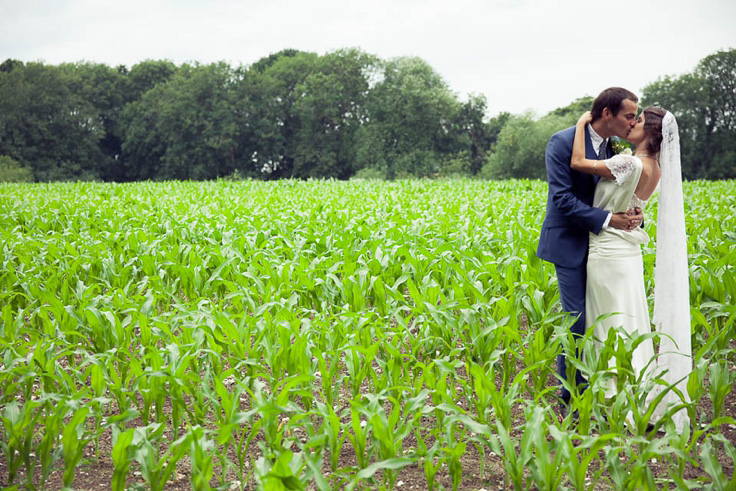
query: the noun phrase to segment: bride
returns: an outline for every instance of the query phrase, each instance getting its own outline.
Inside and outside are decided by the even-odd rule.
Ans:
[[[632,354],[632,364],[636,377],[643,373],[646,377],[657,376],[666,382],[667,386],[674,385],[688,402],[686,383],[692,368],[687,256],[677,122],[672,114],[658,107],[646,107],[626,138],[637,147],[634,155],[620,154],[603,161],[585,159],[585,125],[593,121],[589,111],[577,121],[571,163],[572,169],[602,177],[596,187],[593,206],[614,213],[636,208],[645,209],[648,201],[659,185],[660,189],[655,277],[654,321],[656,332],[661,333],[659,353],[654,363],[649,363],[655,355],[651,337],[642,342]],[[590,234],[586,292],[586,330],[602,315],[613,314],[595,324],[594,333],[599,340],[605,340],[611,327],[620,326],[629,333],[651,333],[651,325],[644,282],[641,246],[650,240],[644,229],[638,227],[625,231],[608,227],[598,235]],[[655,411],[654,418],[661,418],[670,405],[683,403],[676,391],[669,389]],[[681,409],[672,416],[677,430],[681,431],[689,422],[687,411]],[[609,380],[606,396],[615,395],[615,381]],[[648,399],[653,399],[662,386],[658,385]]]

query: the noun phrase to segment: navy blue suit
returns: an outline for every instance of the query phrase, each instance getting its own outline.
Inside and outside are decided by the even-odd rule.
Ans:
[[[583,335],[585,331],[585,306],[586,268],[589,238],[589,232],[599,233],[608,215],[606,211],[592,207],[595,188],[598,177],[571,170],[570,163],[575,126],[558,132],[551,137],[546,148],[545,158],[548,186],[548,196],[546,214],[542,227],[537,252],[538,257],[555,265],[563,310],[579,317],[570,330],[576,335]],[[586,159],[598,159],[597,150],[592,146],[587,125],[585,132]],[[558,373],[566,379],[565,357],[561,354],[558,358]],[[575,378],[577,386],[587,383],[581,374],[576,371]],[[565,403],[569,403],[570,393],[563,387],[562,396]],[[610,141],[607,149],[608,159],[612,156]]]

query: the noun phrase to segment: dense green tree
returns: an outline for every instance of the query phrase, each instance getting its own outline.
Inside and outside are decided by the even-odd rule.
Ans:
[[[481,171],[481,176],[486,178],[497,179],[519,178],[544,179],[546,175],[545,162],[545,151],[548,140],[554,133],[568,126],[570,122],[570,116],[561,116],[551,113],[536,121],[530,113],[522,115],[510,117],[500,132],[493,151],[490,155],[487,163]]]
[[[243,167],[238,170],[245,175],[254,175],[269,179],[293,177],[296,151],[296,137],[300,129],[301,123],[295,107],[299,100],[306,96],[304,84],[308,76],[315,71],[318,54],[286,50],[259,61],[250,69],[236,85],[236,91],[239,111],[243,125],[240,141],[247,157]]]
[[[356,50],[341,50],[321,56],[311,53],[286,50],[258,61],[247,72],[238,86],[239,111],[242,115],[243,129],[240,138],[244,151],[250,158],[239,172],[244,175],[259,175],[264,178],[296,177],[300,178],[325,177],[348,178],[353,172],[356,131],[364,119],[365,103],[369,87],[366,74],[376,62],[376,58]]]
[[[563,117],[571,121],[571,125],[575,123],[584,112],[591,110],[594,98],[588,95],[577,99],[568,105],[563,107],[552,110],[548,115]]]
[[[182,65],[166,84],[158,84],[144,94],[141,99],[127,105],[123,113],[125,129],[123,148],[127,179],[210,179],[231,174],[236,167],[236,145],[238,126],[234,116],[232,83],[235,73],[225,62],[208,65]]]
[[[4,62],[0,63],[0,72],[4,72],[8,73],[12,71],[16,67],[23,67],[24,63],[21,61],[8,58]]]
[[[101,152],[104,156],[98,163],[98,175],[105,180],[120,180],[119,165],[115,165],[122,155],[122,130],[119,123],[119,117],[125,102],[127,79],[119,70],[111,68],[104,64],[90,63],[75,63],[58,65],[67,75],[70,81],[69,90],[92,106],[97,114],[97,122],[102,130],[98,144]]]
[[[120,77],[117,84],[121,105],[115,115],[103,144],[107,153],[113,155],[114,162],[105,169],[103,176],[106,180],[121,181],[136,179],[145,173],[144,168],[149,167],[156,160],[155,153],[150,159],[142,158],[136,158],[131,162],[126,161],[127,155],[123,150],[123,140],[130,129],[126,126],[131,119],[122,116],[125,107],[140,100],[146,93],[155,87],[166,83],[176,72],[178,68],[175,64],[167,60],[146,60],[134,65],[129,69],[123,65],[115,68]]]
[[[9,157],[4,155],[0,155],[0,182],[33,182],[34,178],[32,170]]]
[[[710,110],[702,82],[698,77],[691,73],[678,77],[664,77],[646,87],[643,92],[642,106],[657,105],[669,110],[677,117],[680,134],[682,169],[684,178],[703,178],[707,177],[710,160],[706,148],[709,143],[713,130],[714,120],[709,116]]]
[[[36,180],[42,181],[65,180],[87,180],[100,178],[100,164],[106,157],[98,144],[106,133],[95,106],[75,90],[79,80],[77,75],[59,67],[45,65],[41,63],[14,64],[12,71],[0,71],[0,152],[30,167]]]
[[[728,51],[720,51],[701,60],[695,70],[697,76],[704,81],[712,111],[715,131],[736,131],[736,48]]]
[[[211,179],[232,174],[263,179],[349,177],[357,173],[391,178],[442,175],[478,175],[495,178],[544,177],[544,149],[550,134],[574,123],[580,113],[590,108],[592,96],[583,97],[540,118],[503,113],[487,120],[485,97],[472,95],[462,103],[430,65],[417,58],[400,58],[384,61],[355,49],[337,51],[323,55],[288,49],[263,58],[251,66],[232,68],[224,63],[178,66],[167,60],[147,60],[131,67],[84,63],[69,63],[53,66],[10,59],[0,63],[0,153],[40,180],[104,179],[109,180],[164,179]],[[657,104],[671,110],[678,118],[682,144],[683,175],[687,178],[736,178],[736,50],[718,52],[701,60],[691,74],[661,78],[645,88],[641,105]]]
[[[507,112],[503,112],[485,122],[486,104],[485,96],[471,96],[467,102],[462,105],[459,115],[462,122],[460,126],[463,133],[469,137],[469,150],[461,148],[459,153],[467,153],[469,161],[469,170],[471,174],[477,175],[485,164],[497,141],[501,131],[512,115]]]
[[[262,73],[274,64],[283,58],[295,57],[306,53],[299,50],[288,48],[275,53],[273,53],[259,60],[250,67],[252,71]]]
[[[498,115],[490,119],[486,124],[488,135],[488,145],[489,150],[492,150],[498,139],[499,135],[501,131],[508,121],[512,118],[512,114],[507,112],[503,112]]]
[[[365,104],[369,88],[367,75],[377,63],[377,59],[358,50],[343,50],[325,55],[316,60],[314,68],[296,90],[303,95],[294,103],[294,112],[299,121],[295,137],[293,177],[323,177],[348,178],[354,173],[356,134],[365,117]]]
[[[718,52],[703,59],[693,72],[676,77],[663,77],[643,89],[642,106],[658,105],[670,111],[677,117],[680,134],[683,176],[689,179],[705,178],[712,179],[736,177],[736,50]]]
[[[367,118],[360,131],[357,153],[358,166],[378,169],[389,179],[404,176],[428,176],[439,172],[443,150],[447,150],[452,122],[460,109],[460,104],[439,75],[425,62],[418,58],[397,58],[384,63],[383,68],[379,72],[381,78],[371,90],[367,102]]]
[[[446,173],[448,164],[451,168],[455,168],[464,161],[466,162],[460,166],[463,171],[455,169],[453,173],[458,174],[476,174],[482,166],[490,146],[490,139],[489,128],[484,122],[487,103],[485,96],[470,95],[467,101],[460,104],[450,121],[447,134],[439,149],[445,156],[442,167],[441,173]]]
[[[147,92],[156,86],[165,83],[177,72],[178,68],[173,62],[166,60],[147,60],[133,65],[129,71],[125,67],[121,67],[117,70],[125,75],[126,80],[123,97],[126,103],[138,100]]]

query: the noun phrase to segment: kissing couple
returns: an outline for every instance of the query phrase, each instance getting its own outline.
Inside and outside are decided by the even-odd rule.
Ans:
[[[575,126],[558,132],[549,139],[545,156],[548,187],[546,214],[540,234],[537,255],[555,266],[562,309],[577,318],[570,329],[576,339],[592,328],[596,339],[604,342],[611,328],[620,328],[630,334],[650,334],[652,330],[644,281],[641,245],[648,243],[649,237],[643,226],[644,213],[653,194],[659,189],[655,269],[654,330],[661,335],[657,354],[651,336],[645,337],[631,355],[635,378],[657,378],[678,389],[667,391],[654,412],[654,419],[663,418],[671,406],[689,402],[680,398],[678,391],[687,399],[687,380],[692,368],[688,270],[678,128],[675,116],[661,108],[650,106],[638,114],[638,96],[623,88],[613,87],[605,90],[595,98],[590,111],[582,115]],[[561,393],[560,416],[576,418],[578,413],[571,405],[571,393],[563,383]],[[612,137],[624,138],[636,147],[633,155],[613,152]],[[688,413],[683,408],[671,415],[678,432],[689,424]],[[565,354],[560,354],[557,361],[558,376],[568,381]],[[587,380],[574,368],[574,384],[582,391],[587,389]],[[615,377],[608,377],[605,397],[616,396]],[[650,402],[658,391],[666,390],[660,382],[649,395]]]

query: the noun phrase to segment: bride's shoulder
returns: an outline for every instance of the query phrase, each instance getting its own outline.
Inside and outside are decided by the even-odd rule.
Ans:
[[[624,154],[617,154],[607,161],[606,164],[609,169],[614,176],[616,184],[622,184],[632,173],[636,169],[642,169],[642,163],[640,159],[632,155]]]

